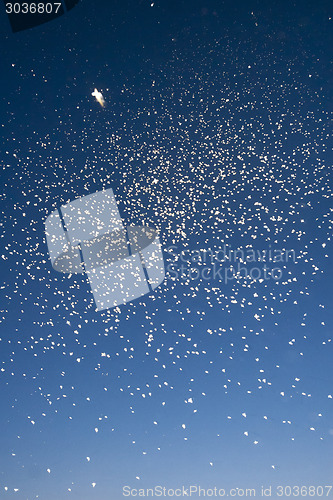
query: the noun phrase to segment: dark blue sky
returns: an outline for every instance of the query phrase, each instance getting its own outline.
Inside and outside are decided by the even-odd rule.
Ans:
[[[122,487],[143,488],[200,485],[204,488],[257,488],[273,485],[272,498],[277,498],[276,485],[329,485],[332,477],[333,416],[332,367],[332,126],[332,12],[327,1],[310,2],[122,1],[82,0],[71,12],[40,27],[12,34],[4,9],[1,14],[1,189],[0,384],[1,389],[0,498],[60,500],[67,498],[86,500],[122,499]],[[76,198],[112,187],[126,224],[147,224],[159,229],[168,274],[162,285],[149,295],[115,309],[97,313],[86,277],[61,275],[51,268],[44,231],[45,218],[57,207]],[[293,251],[294,258],[266,265],[280,269],[279,279],[262,279],[263,261],[247,262],[247,274],[261,273],[259,279],[240,273],[225,281],[227,269],[245,262],[217,262],[216,252],[226,247],[244,252]],[[95,87],[102,92],[107,105],[102,109],[91,95]],[[188,262],[196,255],[214,255],[207,263]]]

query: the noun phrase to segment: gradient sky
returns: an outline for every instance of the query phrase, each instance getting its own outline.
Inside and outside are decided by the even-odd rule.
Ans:
[[[330,485],[333,477],[332,264],[332,126],[332,12],[327,1],[252,1],[82,0],[71,12],[43,26],[13,34],[3,8],[1,12],[1,188],[0,385],[1,389],[0,436],[0,498],[24,500],[121,500],[123,487],[144,488],[198,485],[205,488],[256,488],[258,497],[261,486]],[[166,279],[155,292],[120,307],[97,313],[86,277],[62,275],[51,268],[44,231],[45,218],[56,208],[79,197],[112,187],[126,224],[146,224],[159,229],[167,270]],[[254,280],[243,274],[226,281],[202,273],[207,264],[183,263],[181,257],[221,250],[226,245],[233,250],[294,250],[294,259],[280,261],[281,278]],[[199,269],[190,280],[180,273],[181,265]],[[103,109],[91,95],[95,87],[103,94],[106,104]],[[247,263],[247,270],[262,269],[263,262]],[[222,268],[224,273],[230,262],[208,262]]]

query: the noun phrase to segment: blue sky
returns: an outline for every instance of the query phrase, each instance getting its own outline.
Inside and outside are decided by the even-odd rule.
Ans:
[[[262,485],[329,485],[332,475],[332,271],[331,80],[332,15],[327,2],[261,3],[229,2],[92,2],[82,0],[71,12],[43,26],[13,34],[3,11],[1,18],[1,195],[0,377],[1,391],[0,484],[1,498],[61,500],[67,498],[90,500],[121,499],[123,485],[141,489],[162,485],[171,488],[196,484],[206,488],[255,488],[258,496]],[[167,272],[165,281],[153,293],[117,308],[97,313],[85,275],[67,276],[54,271],[49,260],[44,229],[45,218],[56,208],[78,197],[112,187],[126,224],[146,224],[159,229],[166,266],[179,273],[182,252],[217,251],[227,245],[233,249],[294,250],[295,259],[279,263],[281,278],[256,280],[240,275],[225,283],[216,276],[204,277],[202,264],[196,266],[198,279],[189,279]],[[102,92],[107,105],[102,109],[91,95],[95,87]],[[248,272],[255,267],[262,273],[263,262],[246,263]],[[229,263],[221,264],[224,273]]]

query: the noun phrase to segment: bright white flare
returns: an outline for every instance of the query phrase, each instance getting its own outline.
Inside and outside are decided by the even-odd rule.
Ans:
[[[92,96],[94,96],[99,104],[103,107],[105,106],[105,101],[103,96],[101,92],[99,92],[95,87],[93,94],[92,92]]]

